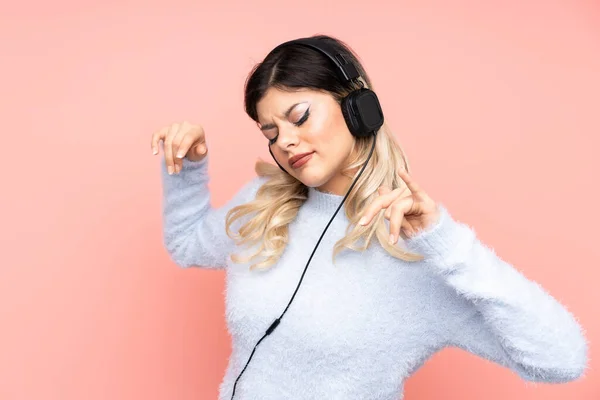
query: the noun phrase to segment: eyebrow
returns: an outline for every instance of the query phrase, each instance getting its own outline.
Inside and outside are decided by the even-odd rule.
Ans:
[[[304,103],[305,102],[300,102],[302,103],[296,103],[289,107],[284,114],[285,117],[287,118],[293,109],[297,106]],[[260,129],[262,131],[268,130],[276,127],[275,126],[275,125],[271,123],[270,124],[266,124],[261,126]]]

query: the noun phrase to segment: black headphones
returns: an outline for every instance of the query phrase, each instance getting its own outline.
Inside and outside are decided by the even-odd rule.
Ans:
[[[231,400],[234,396],[237,383],[245,371],[259,344],[276,329],[292,302],[301,284],[310,262],[327,229],[338,212],[364,170],[372,155],[375,146],[377,132],[384,122],[383,113],[378,98],[372,90],[364,88],[362,82],[358,80],[360,76],[356,67],[339,52],[330,45],[322,40],[312,37],[308,37],[285,42],[279,45],[275,49],[292,44],[303,45],[318,51],[328,57],[337,68],[340,79],[347,81],[353,81],[361,87],[351,92],[341,101],[341,109],[347,125],[352,135],[358,138],[373,136],[373,141],[369,156],[321,235],[306,265],[299,282],[288,304],[283,312],[269,327],[263,336],[256,344],[246,364],[235,381]],[[269,145],[269,152],[275,161],[283,171],[289,174],[276,160]]]

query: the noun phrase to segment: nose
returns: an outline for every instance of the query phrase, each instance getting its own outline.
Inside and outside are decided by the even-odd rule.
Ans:
[[[299,140],[299,136],[297,130],[293,127],[286,126],[279,130],[279,135],[276,142],[275,142],[282,150],[287,151],[290,146],[297,146]]]

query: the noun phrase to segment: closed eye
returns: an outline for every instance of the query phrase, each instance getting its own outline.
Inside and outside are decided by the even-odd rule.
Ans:
[[[310,114],[310,107],[309,107],[298,121],[293,123],[296,126],[301,126],[308,118]],[[274,145],[279,135],[279,132],[274,138],[270,139],[269,140],[269,145]]]
[[[293,124],[300,127],[308,118],[310,114],[310,106],[303,115],[298,121]]]

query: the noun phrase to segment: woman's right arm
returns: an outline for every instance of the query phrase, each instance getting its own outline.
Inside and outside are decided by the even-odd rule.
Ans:
[[[214,269],[223,268],[227,265],[227,260],[234,247],[233,239],[228,237],[225,230],[225,216],[232,207],[251,201],[266,178],[256,177],[244,185],[226,204],[219,208],[212,208],[210,199],[208,167],[209,158],[202,128],[197,125],[184,125],[164,128],[153,136],[152,145],[154,154],[158,154],[158,144],[162,139],[165,154],[161,167],[163,190],[163,236],[165,246],[172,260],[178,265],[184,267],[195,266]],[[186,156],[177,158],[180,149]]]

